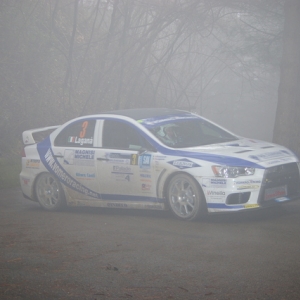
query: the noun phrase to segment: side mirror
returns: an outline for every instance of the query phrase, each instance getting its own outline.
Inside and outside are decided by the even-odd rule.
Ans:
[[[155,148],[151,145],[149,144],[147,148],[143,148],[139,149],[138,153],[141,155],[147,152],[157,152],[156,148]]]

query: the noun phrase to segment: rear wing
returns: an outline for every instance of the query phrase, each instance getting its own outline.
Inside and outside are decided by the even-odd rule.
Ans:
[[[52,132],[59,127],[61,126],[59,125],[57,126],[52,126],[34,129],[24,131],[22,134],[22,138],[24,146],[25,145],[29,145],[37,143],[41,141],[45,138]]]

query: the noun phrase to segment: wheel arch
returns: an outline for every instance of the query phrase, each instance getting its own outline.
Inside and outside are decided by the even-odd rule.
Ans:
[[[32,185],[31,192],[32,196],[32,200],[36,202],[39,202],[36,194],[36,184],[39,177],[44,174],[49,174],[55,177],[59,184],[60,184],[61,188],[62,195],[66,204],[67,204],[67,200],[65,187],[58,178],[54,175],[47,171],[43,171],[39,173],[38,173],[35,177],[34,181]]]
[[[183,174],[189,177],[197,186],[200,193],[203,198],[206,207],[207,209],[207,204],[205,195],[203,190],[199,182],[189,173],[182,171],[176,171],[172,173],[168,175],[168,176],[164,182],[163,187],[163,198],[167,207],[168,207],[167,194],[168,186],[170,182],[172,179],[173,178],[178,175]]]

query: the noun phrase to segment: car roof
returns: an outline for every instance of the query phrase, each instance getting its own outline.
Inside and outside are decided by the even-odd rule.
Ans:
[[[177,115],[181,113],[188,113],[187,111],[177,110],[179,109],[159,108],[140,108],[136,109],[129,109],[119,110],[104,112],[106,114],[112,114],[124,116],[129,117],[135,120],[139,120],[151,118],[159,116],[170,115]]]

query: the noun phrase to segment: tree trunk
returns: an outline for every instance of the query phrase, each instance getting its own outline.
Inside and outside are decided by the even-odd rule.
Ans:
[[[282,56],[280,81],[278,93],[278,102],[273,139],[274,142],[286,146],[296,153],[299,157],[300,153],[300,17],[300,0],[286,0],[285,7],[285,24],[283,40],[283,56]]]

